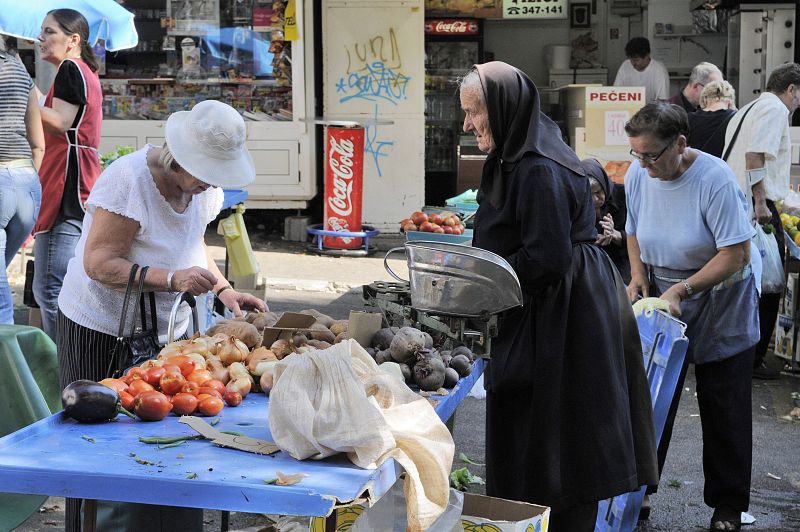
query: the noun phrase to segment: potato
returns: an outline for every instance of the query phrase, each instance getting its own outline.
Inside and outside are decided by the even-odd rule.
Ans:
[[[337,336],[341,333],[348,331],[348,320],[338,320],[329,327],[332,333]]]
[[[241,340],[250,350],[261,343],[261,335],[255,326],[244,321],[221,320],[210,327],[207,331],[207,335],[212,336],[218,333],[223,333]]]
[[[321,350],[327,349],[331,347],[331,344],[327,342],[319,340],[315,340],[313,339],[307,341],[307,345]]]
[[[311,330],[305,335],[309,338],[315,340],[320,340],[332,344],[336,342],[336,337],[330,330],[326,329],[324,331],[320,330]]]
[[[299,313],[314,316],[318,322],[323,324],[327,329],[333,324],[335,320],[329,316],[325,315],[314,309],[304,310]]]
[[[348,339],[348,335],[347,331],[344,331],[336,335],[334,344],[335,343],[339,343],[344,340]]]

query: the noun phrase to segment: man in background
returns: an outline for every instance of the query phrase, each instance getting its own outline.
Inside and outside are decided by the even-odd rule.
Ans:
[[[714,81],[722,81],[723,77],[722,73],[716,65],[706,62],[701,62],[692,69],[689,80],[681,92],[669,98],[668,102],[683,107],[689,115],[698,109],[700,103],[700,98],[703,88],[708,84]]]
[[[800,105],[800,65],[796,63],[786,63],[776,68],[770,75],[765,90],[757,99],[741,108],[731,119],[726,129],[725,154],[730,147],[730,155],[724,157],[732,169],[743,192],[752,203],[755,217],[760,224],[771,223],[776,229],[782,226],[774,203],[786,197],[790,184],[791,148],[789,126],[791,115]],[[764,359],[775,326],[781,294],[762,293],[759,305],[761,338],[756,347],[753,378],[774,379],[779,378],[779,372],[765,364]],[[775,233],[782,262],[785,258],[783,231],[777,229]]]
[[[664,64],[650,57],[650,45],[648,39],[641,37],[637,37],[630,40],[625,47],[625,53],[628,59],[619,67],[613,86],[645,87],[645,101],[649,102],[669,99],[669,76]]]

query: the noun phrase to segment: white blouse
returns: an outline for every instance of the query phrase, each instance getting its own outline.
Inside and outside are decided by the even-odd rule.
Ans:
[[[136,221],[139,225],[126,258],[142,266],[178,270],[196,266],[207,268],[208,262],[203,246],[206,227],[221,211],[224,191],[213,187],[193,197],[184,213],[177,213],[158,190],[146,162],[148,152],[153,146],[148,144],[142,149],[114,161],[101,175],[90,194],[87,202],[82,234],[76,247],[75,256],[70,260],[58,301],[63,314],[77,324],[106,334],[117,335],[125,290],[113,289],[89,278],[85,272],[83,259],[87,239],[93,224],[93,215],[98,207]],[[166,292],[156,292],[157,324],[161,342],[166,340],[167,324],[174,296]],[[176,319],[175,338],[180,337],[187,329],[191,310],[183,304]],[[130,310],[125,332],[130,330],[132,315]]]

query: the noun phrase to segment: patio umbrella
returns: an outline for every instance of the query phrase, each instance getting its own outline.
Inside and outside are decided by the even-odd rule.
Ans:
[[[28,40],[36,40],[40,33],[43,20],[49,11],[60,8],[70,8],[79,12],[87,19],[90,29],[90,44],[95,45],[99,39],[105,40],[105,46],[108,51],[115,51],[135,47],[138,42],[138,36],[134,23],[134,15],[113,0],[0,0],[0,33]]]

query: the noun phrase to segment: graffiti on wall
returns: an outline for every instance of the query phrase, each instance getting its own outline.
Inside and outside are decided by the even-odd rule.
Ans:
[[[352,100],[358,100],[373,103],[373,115],[374,121],[366,126],[365,137],[365,153],[375,166],[378,176],[382,175],[380,164],[381,160],[387,157],[395,144],[393,139],[382,136],[377,120],[380,113],[380,104],[397,106],[399,102],[407,98],[407,92],[411,78],[403,73],[403,61],[400,48],[394,28],[389,28],[387,32],[373,35],[363,40],[345,46],[346,68],[338,77],[335,88],[339,103],[345,103]]]

